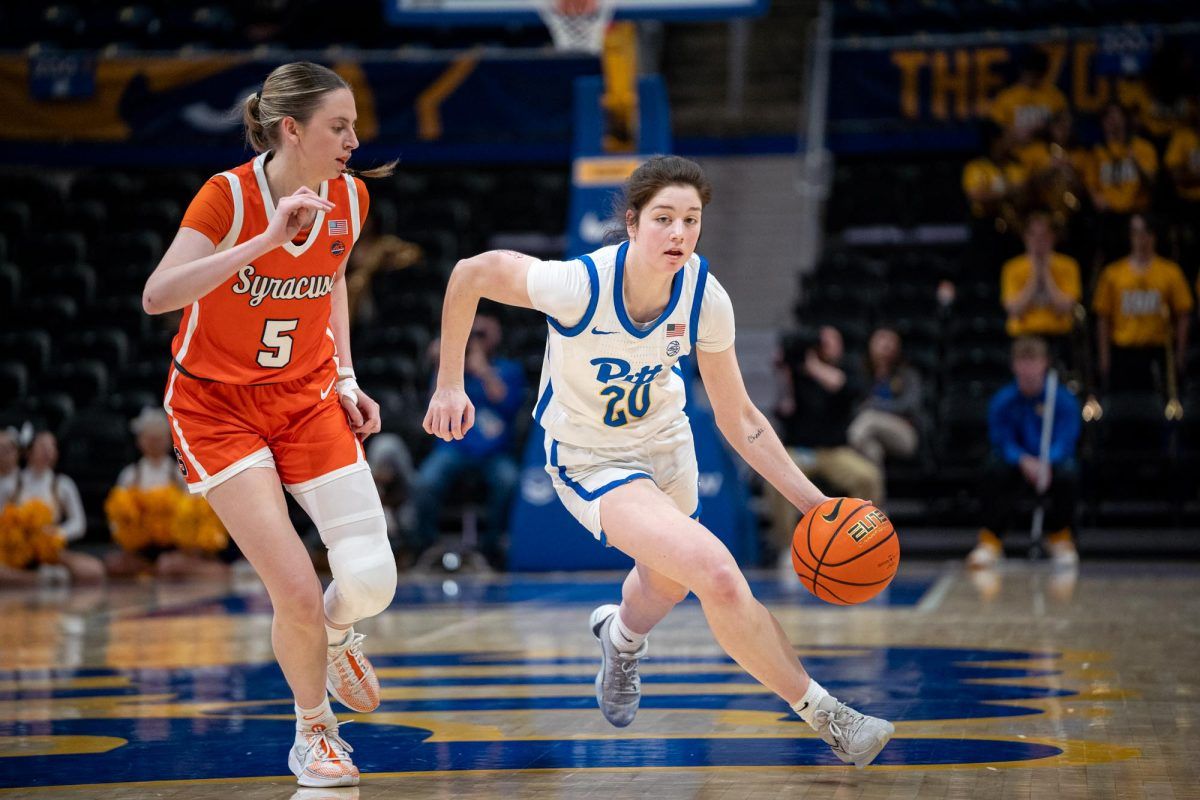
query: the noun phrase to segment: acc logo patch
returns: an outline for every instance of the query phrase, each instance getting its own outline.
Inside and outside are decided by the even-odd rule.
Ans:
[[[173,450],[177,461],[177,465],[183,477],[187,478],[189,473],[186,464],[178,447],[174,447]]]
[[[680,350],[680,343],[676,340],[670,342],[667,346],[666,350],[666,354],[670,357],[674,357],[678,354]]]
[[[345,245],[343,241],[339,239],[332,242],[330,246],[330,251],[332,255],[339,256],[345,252]]]

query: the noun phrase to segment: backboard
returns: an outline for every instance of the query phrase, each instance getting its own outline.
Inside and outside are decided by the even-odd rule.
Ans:
[[[517,24],[541,25],[536,0],[384,0],[387,18],[391,24],[413,26],[487,26]],[[770,0],[616,0],[616,19],[657,19],[673,21],[714,21],[746,16],[757,16],[766,12]]]

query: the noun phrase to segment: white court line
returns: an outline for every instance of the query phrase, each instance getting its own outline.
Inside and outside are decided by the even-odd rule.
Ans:
[[[954,566],[953,562],[949,562],[941,577],[936,581],[932,588],[927,591],[916,607],[917,612],[926,613],[936,610],[940,605],[953,584],[958,573]]]

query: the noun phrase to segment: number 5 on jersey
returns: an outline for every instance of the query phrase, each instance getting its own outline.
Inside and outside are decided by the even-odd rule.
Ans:
[[[296,329],[298,325],[298,319],[280,320],[267,319],[265,323],[261,341],[266,349],[258,351],[257,362],[260,366],[267,368],[282,368],[288,365],[292,357],[293,337],[288,334]]]

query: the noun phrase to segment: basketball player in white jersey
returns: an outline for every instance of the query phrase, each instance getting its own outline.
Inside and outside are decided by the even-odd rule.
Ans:
[[[639,660],[646,655],[648,631],[691,591],[697,595],[716,640],[735,661],[784,700],[829,743],[842,761],[864,767],[878,755],[895,730],[889,722],[862,714],[837,701],[806,673],[776,619],[756,600],[728,549],[698,521],[697,466],[684,400],[684,384],[677,361],[694,353],[720,430],[744,459],[804,513],[827,498],[795,466],[764,416],[747,397],[733,346],[734,318],[730,300],[695,249],[711,187],[698,164],[679,157],[655,157],[634,172],[625,188],[628,241],[567,262],[541,261],[510,251],[491,251],[459,262],[450,278],[443,310],[440,371],[423,427],[444,440],[459,439],[474,423],[474,410],[463,389],[464,351],[480,297],[546,313],[549,339],[535,416],[546,431],[547,466],[559,495],[570,512],[601,541],[631,556],[637,563],[624,582],[622,604],[597,607],[591,618],[592,633],[599,639],[604,659],[596,681],[598,706],[610,723],[622,728],[634,719],[640,700]]]

